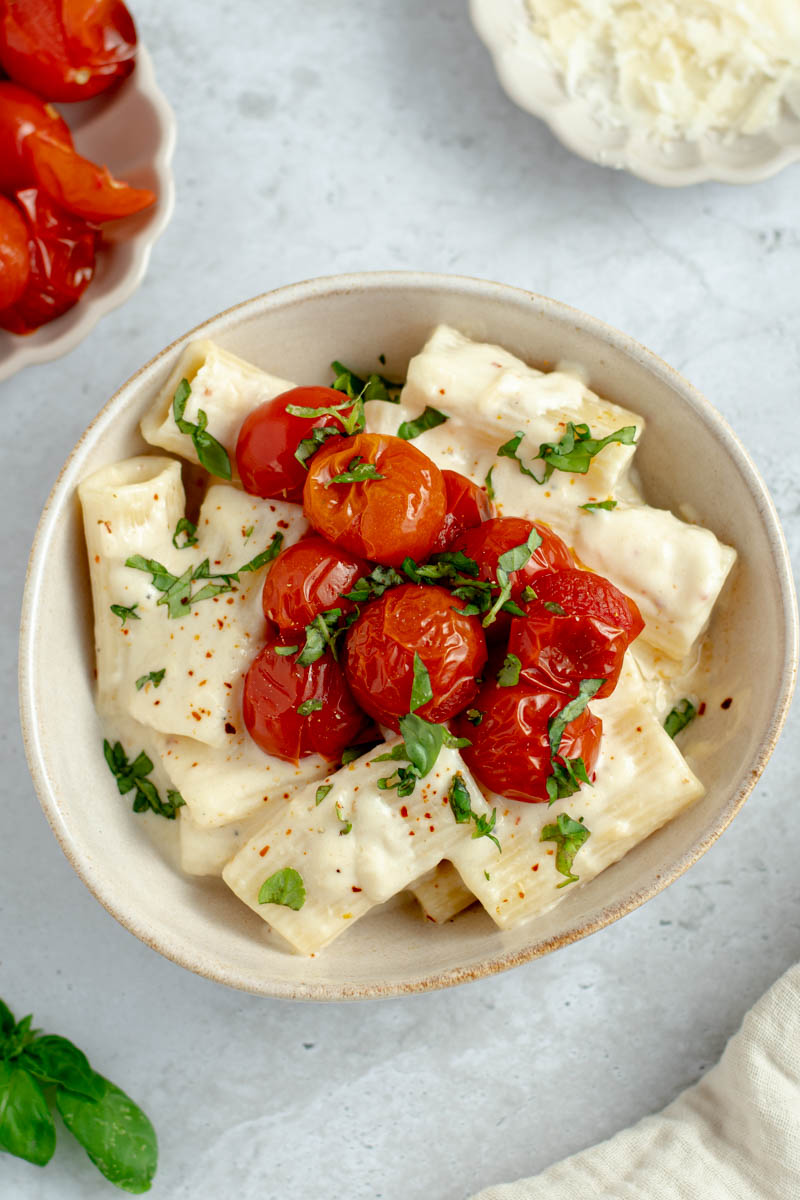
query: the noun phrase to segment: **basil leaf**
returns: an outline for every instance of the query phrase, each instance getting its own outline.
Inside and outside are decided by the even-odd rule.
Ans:
[[[488,497],[492,503],[495,499],[495,492],[493,484],[493,476],[494,464],[489,470],[485,478],[485,485]]]
[[[521,473],[531,478],[538,484],[543,483],[533,471],[526,467],[517,455],[517,451],[524,436],[523,431],[517,431],[514,436],[498,448],[497,453],[499,457],[507,457],[517,462],[518,467]]]
[[[479,710],[475,708],[466,709],[465,717],[473,726],[477,726],[481,724],[483,720],[483,713]]]
[[[371,599],[378,598],[389,588],[402,584],[406,581],[394,568],[376,565],[368,575],[357,580],[350,592],[343,594],[343,598],[350,600],[356,603],[364,603]]]
[[[528,585],[522,590],[520,597],[523,602],[527,604],[531,602],[537,598],[537,595],[534,589]]]
[[[319,806],[330,792],[333,788],[333,784],[327,784],[325,785],[321,785],[317,788],[315,796],[315,806]]]
[[[497,810],[494,808],[490,817],[483,815],[478,815],[473,812],[472,816],[475,823],[475,829],[472,835],[473,839],[484,837],[488,837],[496,846],[498,850],[502,853],[502,847],[496,835],[492,832],[496,823]]]
[[[288,657],[300,650],[298,645],[287,646],[274,645],[273,650],[276,655],[282,657]]]
[[[104,1089],[101,1099],[92,1100],[61,1087],[56,1091],[56,1104],[67,1128],[84,1148],[91,1160],[111,1183],[133,1194],[140,1194],[149,1190],[157,1167],[158,1151],[156,1132],[144,1112],[124,1092],[98,1074],[95,1078]]]
[[[448,793],[448,798],[456,823],[460,824],[469,823],[472,816],[470,795],[461,775],[458,771],[453,777]]]
[[[429,722],[415,714],[411,713],[399,720],[400,731],[403,736],[407,758],[417,770],[420,778],[424,778],[434,766],[444,742],[445,726]]]
[[[418,653],[415,650],[413,662],[413,680],[409,710],[411,713],[433,700],[433,695],[429,673]]]
[[[148,683],[152,683],[154,688],[158,688],[164,677],[166,672],[166,667],[156,671],[152,671],[147,674],[142,676],[137,679],[135,685],[137,691],[142,689]]]
[[[590,836],[590,831],[582,824],[582,818],[577,822],[566,814],[562,813],[556,818],[556,823],[543,826],[539,842],[552,841],[557,844],[556,859],[556,870],[567,878],[558,885],[559,889],[570,883],[578,881],[579,877],[572,872],[574,858],[581,847]]]
[[[352,829],[352,823],[344,816],[341,805],[337,800],[335,807],[336,816],[343,827],[339,831],[339,835],[342,836],[349,834]]]
[[[385,475],[379,474],[374,464],[364,460],[362,456],[355,456],[349,463],[346,471],[333,477],[325,484],[326,488],[335,483],[357,483],[384,479]]]
[[[499,672],[497,678],[498,686],[505,687],[513,686],[519,683],[521,667],[521,661],[516,655],[509,653],[505,658],[503,666]]]
[[[674,739],[677,734],[694,720],[697,715],[697,710],[693,703],[687,698],[683,698],[669,713],[664,723],[664,727],[669,736]]]
[[[552,773],[546,781],[549,804],[553,804],[556,800],[570,797],[578,791],[582,782],[591,785],[585,765],[581,756],[573,759],[566,758],[561,760],[551,758]]]
[[[68,1039],[55,1035],[45,1035],[35,1040],[23,1051],[18,1063],[42,1082],[59,1084],[71,1091],[95,1100],[100,1099],[104,1093],[103,1083],[92,1069],[85,1055]]]
[[[172,543],[176,549],[183,549],[188,548],[197,544],[199,539],[196,536],[196,526],[184,516],[178,520],[172,539]],[[185,539],[180,545],[178,539],[181,534],[185,534]]]
[[[478,563],[463,552],[459,551],[447,551],[432,555],[427,566],[441,566],[452,569],[454,573],[477,577],[480,570]]]
[[[312,428],[309,437],[301,439],[294,454],[295,458],[308,470],[307,462],[329,438],[342,435],[340,430],[329,426],[317,426]]]
[[[351,370],[340,362],[335,361],[330,365],[335,374],[335,379],[332,386],[335,390],[342,391],[352,398],[361,397],[364,401],[373,400],[379,400],[391,403],[399,403],[399,392],[402,385],[391,381],[376,373],[370,374],[367,380],[362,379]]]
[[[55,1149],[56,1131],[41,1087],[28,1071],[14,1061],[0,1060],[0,1149],[39,1166],[44,1166],[51,1159]]]
[[[548,723],[548,733],[552,758],[557,758],[562,736],[567,725],[584,712],[590,699],[594,696],[606,680],[601,678],[582,680],[579,685],[578,694],[563,707]]]
[[[265,550],[247,563],[240,567],[230,577],[226,576],[223,578],[236,578],[240,574],[246,572],[254,572],[275,559],[280,552],[282,547],[284,535],[280,531],[273,534],[269,545]]]
[[[4,1002],[0,998],[0,1053],[2,1053],[2,1042],[11,1034],[14,1029],[16,1024],[15,1019],[11,1011]]]
[[[349,435],[363,431],[365,424],[363,397],[359,394],[348,401],[339,404],[314,408],[289,404],[285,407],[287,413],[307,419],[314,420],[323,416],[328,416],[340,423],[345,434]],[[347,390],[336,386],[338,379],[333,386],[337,391]]]
[[[295,911],[299,911],[305,903],[306,893],[301,875],[293,868],[282,868],[267,878],[261,886],[258,895],[258,904],[265,904],[270,903],[287,907]]]
[[[588,472],[592,458],[608,445],[614,443],[630,445],[635,443],[636,427],[630,426],[622,428],[601,439],[592,438],[590,427],[585,423],[576,424],[569,422],[565,433],[558,443],[541,443],[537,457],[545,461],[545,470],[543,482],[547,481],[555,470],[584,474]]]
[[[323,700],[319,698],[311,698],[301,703],[297,708],[298,715],[307,716],[323,708]]]
[[[534,526],[525,543],[512,548],[498,557],[498,567],[508,574],[515,572],[525,566],[531,558],[532,554],[542,543],[541,536]]]
[[[120,618],[123,628],[128,620],[133,619],[139,620],[142,618],[134,611],[138,607],[138,603],[130,607],[114,604],[109,607],[113,614]]]
[[[146,777],[153,769],[153,763],[143,750],[131,764],[120,742],[116,742],[113,747],[105,738],[103,746],[105,760],[117,782],[118,790],[122,796],[134,790],[133,811],[139,813],[150,810],[167,819],[175,819],[178,809],[186,803],[178,791],[167,790],[166,800],[162,800],[156,786]]]
[[[341,765],[345,766],[361,757],[365,753],[367,752],[365,748],[361,746],[347,747],[342,753],[340,761]]]
[[[543,606],[546,610],[555,615],[566,616],[567,614],[565,609],[561,605],[556,602],[548,601],[544,601]]]
[[[428,430],[439,426],[447,421],[449,417],[432,407],[426,406],[424,412],[418,417],[412,420],[401,422],[396,435],[405,440],[412,440]]]
[[[582,509],[588,512],[593,512],[599,510],[611,511],[616,507],[618,502],[614,500],[609,499],[601,502],[591,502],[578,506]]]
[[[323,656],[327,648],[331,649],[332,656],[337,659],[336,642],[337,634],[343,631],[336,630],[343,611],[339,608],[334,608],[318,614],[310,624],[305,627],[306,641],[303,648],[296,661],[300,666],[309,666]]]
[[[212,474],[230,481],[232,475],[231,464],[226,450],[207,430],[208,417],[205,412],[199,408],[197,424],[184,419],[185,409],[192,390],[188,382],[184,377],[180,382],[173,396],[173,417],[180,432],[190,437],[197,453],[201,465]]]
[[[191,388],[187,379],[183,378],[179,383],[173,396],[173,416],[176,423],[179,427],[183,419],[188,400],[191,394]]]

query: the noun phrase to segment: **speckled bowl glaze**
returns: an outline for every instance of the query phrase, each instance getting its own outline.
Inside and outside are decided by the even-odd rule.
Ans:
[[[797,666],[797,618],[787,552],[772,502],[750,459],[722,418],[680,375],[623,333],[551,299],[486,281],[411,273],[376,273],[312,280],[257,297],[213,318],[160,353],[118,391],[80,438],[49,497],[33,546],[22,611],[20,674],[22,728],[34,784],[52,827],[73,868],[108,910],[135,935],[173,961],[222,983],[269,996],[323,1000],[387,996],[454,985],[514,966],[600,929],[648,899],[674,880],[713,843],[741,807],[773,749],[788,706]],[[501,933],[477,907],[438,927],[424,921],[412,900],[400,899],[368,915],[319,956],[308,960],[275,947],[263,923],[220,882],[183,877],[153,845],[128,800],[119,796],[101,754],[102,730],[94,708],[91,600],[76,490],[79,480],[108,463],[144,451],[137,424],[189,340],[202,335],[284,377],[310,383],[328,381],[330,360],[338,356],[358,367],[386,354],[388,375],[402,378],[410,358],[442,320],[474,338],[497,342],[534,364],[564,358],[586,364],[594,390],[644,415],[649,423],[637,458],[650,502],[675,509],[688,502],[700,521],[740,551],[735,576],[714,618],[712,671],[706,716],[685,732],[684,748],[708,789],[703,799],[586,886],[572,890],[553,911],[511,933]],[[736,699],[726,712],[719,705],[727,695]],[[54,677],[69,683],[53,689]]]
[[[103,238],[98,251],[95,277],[78,303],[59,318],[24,338],[0,329],[0,382],[28,365],[47,362],[67,354],[89,334],[101,317],[126,301],[143,280],[153,246],[167,226],[174,207],[174,182],[170,166],[175,144],[175,116],[157,85],[150,55],[142,45],[138,51],[136,69],[118,89],[80,104],[59,105],[74,135],[77,150],[91,160],[108,166],[114,175],[138,187],[149,187],[158,194],[155,205],[137,215],[103,225]]]
[[[624,169],[655,185],[674,187],[709,181],[743,184],[764,180],[800,158],[800,96],[793,97],[794,108],[785,103],[779,123],[757,135],[736,137],[732,142],[718,135],[709,135],[698,140],[676,139],[662,145],[633,130],[622,128],[609,129],[597,123],[589,104],[569,96],[560,77],[533,32],[525,0],[469,0],[473,25],[490,52],[502,87],[516,104],[546,122],[555,136],[571,151],[596,164]]]

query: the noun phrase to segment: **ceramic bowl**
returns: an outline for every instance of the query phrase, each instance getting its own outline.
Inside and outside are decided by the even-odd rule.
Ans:
[[[596,164],[625,169],[642,179],[661,186],[677,187],[711,180],[730,183],[753,183],[769,177],[800,158],[800,96],[793,97],[793,106],[785,104],[779,123],[757,135],[736,137],[732,142],[714,134],[695,141],[676,139],[663,146],[630,129],[608,129],[598,124],[588,103],[569,96],[560,77],[533,32],[525,0],[469,0],[473,25],[490,52],[501,84],[513,102],[546,122],[555,136],[571,151]]]
[[[96,275],[78,303],[61,317],[23,338],[0,329],[0,382],[28,365],[47,362],[66,354],[89,334],[101,317],[126,301],[143,279],[153,245],[166,228],[174,206],[174,184],[170,166],[175,144],[175,117],[157,85],[151,59],[144,46],[139,45],[136,69],[117,90],[84,103],[58,106],[69,123],[78,151],[93,161],[107,165],[115,176],[138,187],[149,187],[158,194],[155,205],[141,213],[103,226],[103,238],[97,254]]]
[[[626,335],[553,300],[490,282],[415,273],[374,273],[314,280],[263,295],[220,314],[168,347],[130,379],[100,412],[73,450],[48,500],[34,541],[23,605],[20,662],[23,735],[36,789],[60,844],[81,879],[124,926],[167,957],[217,981],[264,995],[325,1000],[382,996],[448,986],[511,967],[596,931],[634,908],[673,881],[713,843],[742,805],[771,753],[788,706],[797,663],[797,621],[787,552],[772,502],[749,457],[719,414],[681,376]],[[705,798],[547,914],[511,933],[500,933],[483,911],[474,907],[441,927],[424,922],[412,901],[399,900],[367,916],[315,959],[298,957],[269,945],[262,923],[220,882],[183,877],[152,844],[127,799],[120,799],[101,753],[103,732],[94,708],[91,600],[76,490],[79,481],[102,466],[145,450],[137,425],[190,338],[206,337],[284,378],[327,383],[330,361],[339,356],[358,368],[384,352],[389,376],[400,378],[436,323],[446,321],[477,339],[500,343],[529,362],[566,359],[586,364],[594,390],[644,415],[649,425],[637,457],[649,501],[662,506],[692,505],[698,520],[740,551],[733,584],[712,628],[714,660],[706,717],[684,735],[687,755],[701,750]],[[730,695],[742,701],[723,713],[719,702]],[[52,687],[53,677],[69,681],[69,693]]]

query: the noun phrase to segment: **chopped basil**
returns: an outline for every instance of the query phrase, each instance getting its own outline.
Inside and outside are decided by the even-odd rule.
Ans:
[[[664,727],[669,736],[674,739],[677,734],[694,720],[697,715],[697,710],[693,703],[687,698],[683,698],[669,713],[664,723]]]
[[[297,708],[298,715],[307,716],[315,712],[322,710],[323,706],[323,701],[319,698],[313,698],[303,701]]]
[[[578,694],[563,707],[548,723],[548,732],[551,754],[552,774],[545,780],[550,804],[554,803],[557,799],[566,798],[578,791],[581,783],[590,783],[583,758],[568,759],[559,755],[560,743],[567,725],[583,713],[591,699],[604,683],[605,679],[589,679],[580,681]]]
[[[166,667],[156,671],[152,671],[145,675],[143,675],[137,679],[135,684],[137,691],[142,689],[148,683],[152,683],[154,688],[158,688],[164,677],[166,672]]]
[[[371,373],[365,381],[340,362],[335,361],[330,365],[335,374],[335,379],[332,386],[335,390],[342,391],[352,398],[361,397],[364,401],[379,400],[391,403],[398,403],[401,384],[392,381],[376,373]],[[384,365],[386,357],[380,356],[379,360]]]
[[[308,437],[301,439],[293,456],[308,470],[307,462],[325,442],[329,438],[333,436],[341,436],[341,432],[336,428],[329,426],[313,427]]]
[[[185,517],[181,517],[176,524],[175,530],[172,536],[172,543],[176,549],[185,549],[198,544],[198,539],[196,536],[197,527]],[[185,536],[183,542],[179,544],[178,539],[182,533]]]
[[[565,609],[561,605],[556,602],[548,601],[544,601],[543,606],[546,610],[555,615],[566,616],[567,614]]]
[[[618,501],[609,499],[601,502],[589,502],[578,507],[588,512],[593,512],[599,510],[611,511],[616,508]]]
[[[363,401],[360,396],[331,406],[309,407],[290,404],[286,406],[286,413],[315,421],[318,417],[328,416],[340,422],[345,435],[350,436],[363,431],[365,423]]]
[[[342,608],[334,608],[320,613],[305,627],[306,639],[304,646],[296,661],[301,666],[309,666],[323,656],[329,647],[333,658],[337,658],[337,640],[344,632],[347,626],[338,627],[342,613]],[[355,620],[358,614],[356,612],[349,615],[348,622]]]
[[[497,678],[498,686],[505,687],[513,686],[519,683],[521,667],[521,661],[516,655],[509,653],[505,658],[503,666],[499,672]]]
[[[556,870],[567,878],[557,886],[561,888],[579,880],[579,876],[572,873],[572,868],[575,857],[581,847],[590,836],[590,832],[583,824],[583,817],[576,821],[563,812],[557,816],[556,823],[543,826],[539,842],[552,841],[556,843]]]
[[[487,881],[490,881],[491,877],[488,871],[484,870],[484,876]]]
[[[103,748],[106,761],[117,782],[119,793],[124,795],[134,789],[133,811],[138,813],[150,810],[159,815],[168,819],[175,819],[178,809],[186,803],[178,791],[167,790],[166,800],[162,800],[156,787],[147,777],[154,769],[153,763],[143,750],[131,764],[120,742],[116,742],[113,746],[104,738]]]
[[[306,893],[302,876],[293,868],[284,868],[277,871],[266,879],[261,886],[258,895],[258,904],[276,904],[298,911],[303,907],[306,899]]]
[[[448,798],[455,821],[459,824],[468,823],[472,817],[471,800],[468,790],[464,782],[461,773],[457,772],[453,777],[448,793]]]
[[[577,757],[573,759],[551,759],[552,773],[546,780],[546,786],[550,805],[559,799],[567,798],[576,793],[582,783],[591,784],[582,757]]]
[[[392,567],[376,565],[368,575],[356,581],[350,592],[343,594],[343,598],[358,603],[363,603],[381,596],[388,589],[405,582],[402,576]]]
[[[315,800],[315,806],[319,806],[333,788],[333,784],[325,784],[320,786],[316,789]]]
[[[429,722],[414,713],[410,713],[399,720],[403,742],[395,745],[390,753],[376,757],[374,761],[406,760],[412,765],[407,768],[401,767],[392,775],[378,781],[378,785],[385,789],[397,788],[400,796],[410,795],[414,790],[417,780],[425,777],[435,765],[442,747],[461,748],[470,744],[469,739],[455,738],[444,725]]]
[[[537,483],[541,482],[533,471],[526,467],[516,453],[524,435],[523,431],[518,431],[512,438],[498,448],[497,453],[499,457],[507,457],[517,462],[520,472],[531,478]]]
[[[110,606],[111,612],[121,620],[122,627],[126,625],[127,620],[132,619],[140,620],[141,618],[135,611],[138,607],[138,603],[130,607],[114,604]]]
[[[537,595],[534,589],[529,585],[523,589],[520,597],[525,604],[529,603],[536,599]]]
[[[413,681],[409,711],[413,712],[433,700],[433,693],[429,673],[418,653],[415,651],[413,662]]]
[[[346,471],[333,477],[326,483],[325,487],[341,483],[357,483],[384,479],[385,475],[379,474],[374,464],[364,460],[362,456],[355,456],[349,463]]]
[[[232,477],[231,463],[226,450],[207,430],[208,419],[206,414],[202,409],[198,409],[196,424],[184,419],[185,409],[192,390],[188,382],[185,378],[180,381],[173,398],[173,414],[175,422],[180,432],[191,437],[201,465],[212,474],[228,480]]]
[[[537,454],[532,461],[544,461],[544,470],[541,479],[525,465],[516,453],[524,435],[520,430],[511,439],[498,449],[498,455],[515,459],[520,471],[539,484],[547,482],[555,470],[573,473],[585,474],[588,470],[592,459],[610,443],[630,445],[635,444],[636,426],[624,427],[601,439],[593,438],[589,426],[583,423],[568,422],[565,433],[557,443],[541,443]]]
[[[349,834],[352,829],[352,823],[344,816],[341,804],[337,801],[335,804],[335,810],[337,818],[343,827],[339,831],[339,835],[342,836]]]
[[[342,753],[340,761],[342,766],[344,766],[361,757],[366,751],[365,747],[361,746],[353,746],[345,749]]]
[[[244,538],[245,544],[252,535],[254,531],[255,527],[254,525],[250,525],[244,532]]]
[[[582,680],[579,685],[578,694],[565,705],[548,723],[548,733],[552,758],[558,757],[560,744],[566,726],[583,713],[587,706],[589,701],[603,685],[605,678]]]
[[[300,650],[298,645],[284,646],[275,644],[272,649],[276,655],[282,657],[288,657]]]
[[[479,726],[483,720],[483,713],[479,710],[475,708],[466,709],[465,717],[474,726]]]
[[[262,552],[247,563],[242,566],[231,576],[223,576],[226,578],[236,578],[239,574],[247,572],[254,572],[275,559],[281,550],[283,541],[283,534],[279,532],[274,533],[269,546]]]
[[[493,476],[494,464],[489,470],[485,478],[485,486],[489,500],[493,502],[495,499],[495,492],[493,484]]]
[[[396,435],[405,440],[412,440],[428,430],[436,427],[446,422],[449,417],[432,407],[426,406],[424,412],[418,417],[412,420],[401,422]]]
[[[496,846],[501,853],[502,847],[496,835],[492,832],[495,827],[497,811],[495,807],[490,817],[483,815],[472,814],[476,826],[472,835],[473,839],[484,837],[488,837]]]
[[[525,543],[512,548],[499,556],[496,572],[497,584],[501,591],[481,624],[486,628],[495,621],[499,611],[511,603],[516,610],[516,615],[525,615],[510,599],[512,586],[510,578],[510,574],[524,567],[530,559],[534,550],[540,547],[542,540],[540,535],[534,526]]]

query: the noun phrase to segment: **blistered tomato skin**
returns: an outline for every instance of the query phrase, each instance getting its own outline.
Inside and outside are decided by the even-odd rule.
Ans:
[[[33,170],[25,145],[30,136],[36,133],[45,133],[69,147],[73,145],[68,125],[53,106],[26,89],[8,81],[0,81],[0,192],[8,194],[29,186],[35,181]]]
[[[321,611],[340,607],[343,617],[353,611],[353,603],[342,598],[342,594],[351,590],[356,581],[369,573],[371,567],[362,560],[334,546],[317,536],[310,535],[284,550],[274,561],[265,580],[262,596],[263,610],[266,618],[274,623],[283,631],[302,631]]]
[[[442,473],[445,482],[447,498],[447,509],[442,525],[430,553],[440,553],[450,549],[463,533],[491,518],[493,511],[493,507],[485,490],[460,473],[445,469]]]
[[[412,696],[414,653],[418,653],[429,674],[433,699],[414,711],[431,722],[444,722],[470,703],[478,689],[477,679],[486,661],[485,639],[478,618],[461,616],[453,610],[459,605],[445,588],[408,584],[391,590],[365,607],[346,636],[345,671],[352,694],[363,709],[381,723],[397,731],[400,717],[409,714]]]
[[[472,706],[483,715],[480,724],[474,725],[461,714],[452,727],[458,736],[470,739],[471,745],[461,751],[467,765],[480,783],[491,790],[509,798],[533,803],[548,801],[546,780],[552,773],[548,723],[569,701],[563,693],[542,690],[526,682],[503,688],[493,679],[482,687]],[[582,758],[590,779],[598,757],[603,722],[587,709],[566,727],[559,749],[561,757]]]
[[[265,753],[294,762],[315,752],[330,760],[338,759],[345,748],[357,741],[371,723],[357,707],[348,689],[341,666],[328,654],[306,668],[296,665],[292,656],[279,656],[269,642],[254,659],[245,678],[242,707],[245,724],[251,737]],[[304,716],[297,709],[307,700],[322,700],[322,708]]]
[[[30,275],[30,266],[27,227],[18,209],[12,201],[0,197],[0,312],[14,304],[23,294]]]
[[[313,428],[326,427],[341,432],[343,424],[334,417],[327,415],[312,419],[295,416],[285,411],[288,405],[311,408],[339,406],[347,399],[342,393],[330,388],[314,386],[294,388],[261,404],[246,417],[239,432],[236,450],[237,470],[245,490],[251,495],[301,502],[308,469],[295,456],[300,442],[311,437]],[[349,416],[349,409],[342,409],[342,416]]]
[[[340,441],[331,439],[312,460],[303,492],[304,512],[310,524],[330,541],[354,554],[381,564],[398,567],[407,556],[421,562],[429,556],[444,519],[446,508],[446,490],[442,472],[427,456],[403,439],[388,435],[363,433]],[[371,464],[382,477],[358,482],[333,483],[334,476],[347,473],[355,459]]]
[[[523,676],[534,684],[574,693],[581,679],[602,677],[606,681],[597,693],[598,699],[610,695],[616,687],[627,647],[640,634],[644,624],[635,602],[603,577],[589,572],[576,569],[538,575],[535,586],[538,598],[527,606],[527,617],[512,619],[508,650],[520,659]],[[545,604],[558,605],[565,615],[547,608]]]

